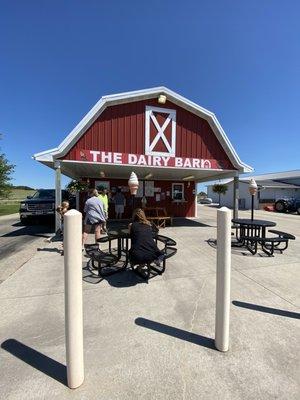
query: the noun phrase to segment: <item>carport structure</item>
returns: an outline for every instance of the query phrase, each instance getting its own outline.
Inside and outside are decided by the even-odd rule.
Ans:
[[[235,217],[238,209],[238,175],[244,173],[251,172],[252,168],[241,161],[214,114],[180,95],[164,87],[154,88],[104,96],[96,104],[62,142],[57,148],[35,154],[33,158],[55,170],[56,180],[56,203],[61,202],[60,193],[61,189],[60,178],[61,173],[73,179],[87,181],[91,187],[104,183],[113,192],[120,186],[126,195],[127,180],[131,172],[135,171],[141,183],[138,198],[146,197],[147,205],[164,207],[172,216],[191,217],[197,216],[196,197],[196,183],[232,177],[235,182],[233,205]]]

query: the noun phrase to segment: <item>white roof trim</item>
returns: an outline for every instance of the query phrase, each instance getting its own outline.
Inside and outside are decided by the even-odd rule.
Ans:
[[[216,117],[213,113],[180,95],[163,86],[153,88],[103,96],[61,143],[57,148],[37,153],[32,157],[40,162],[51,161],[57,158],[62,157],[72,148],[79,139],[107,107],[113,105],[149,99],[154,98],[160,94],[165,94],[170,101],[207,120],[218,139],[232,163],[241,173],[253,172],[253,168],[241,161],[232,145]]]

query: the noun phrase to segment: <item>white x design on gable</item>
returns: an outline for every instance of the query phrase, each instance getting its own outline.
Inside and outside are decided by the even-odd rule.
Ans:
[[[150,106],[146,106],[145,131],[145,155],[157,155],[161,156],[166,155],[175,157],[176,143],[176,111],[174,110]],[[162,126],[160,126],[154,114],[156,112],[166,114],[166,119]],[[168,151],[163,152],[153,151],[156,145],[160,139],[162,140],[167,150]],[[151,142],[150,131],[150,122],[152,121],[157,131],[157,132],[153,140]],[[171,141],[170,143],[165,134],[165,130],[171,122]]]

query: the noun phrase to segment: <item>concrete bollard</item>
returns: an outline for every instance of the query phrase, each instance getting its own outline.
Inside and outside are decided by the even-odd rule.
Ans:
[[[231,263],[231,211],[226,207],[222,207],[217,212],[217,260],[216,283],[216,304],[215,327],[215,346],[219,351],[226,352],[229,348],[229,328],[230,306],[230,285]]]
[[[83,383],[84,377],[83,342],[83,316],[82,293],[82,214],[75,210],[70,210],[64,216],[64,259],[65,281],[65,326],[66,348],[67,379],[69,388],[77,388]]]

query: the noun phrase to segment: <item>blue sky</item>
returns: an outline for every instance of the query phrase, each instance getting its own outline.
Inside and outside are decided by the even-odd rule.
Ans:
[[[28,184],[34,187],[54,187],[54,178],[52,170],[31,160],[32,154],[58,145],[69,132],[102,95],[162,85],[174,90],[215,113],[242,160],[255,168],[255,173],[299,169],[300,83],[300,44],[300,2],[296,1],[181,1],[69,1],[0,1],[0,131],[3,136],[0,146],[12,163],[16,164],[13,184]]]

